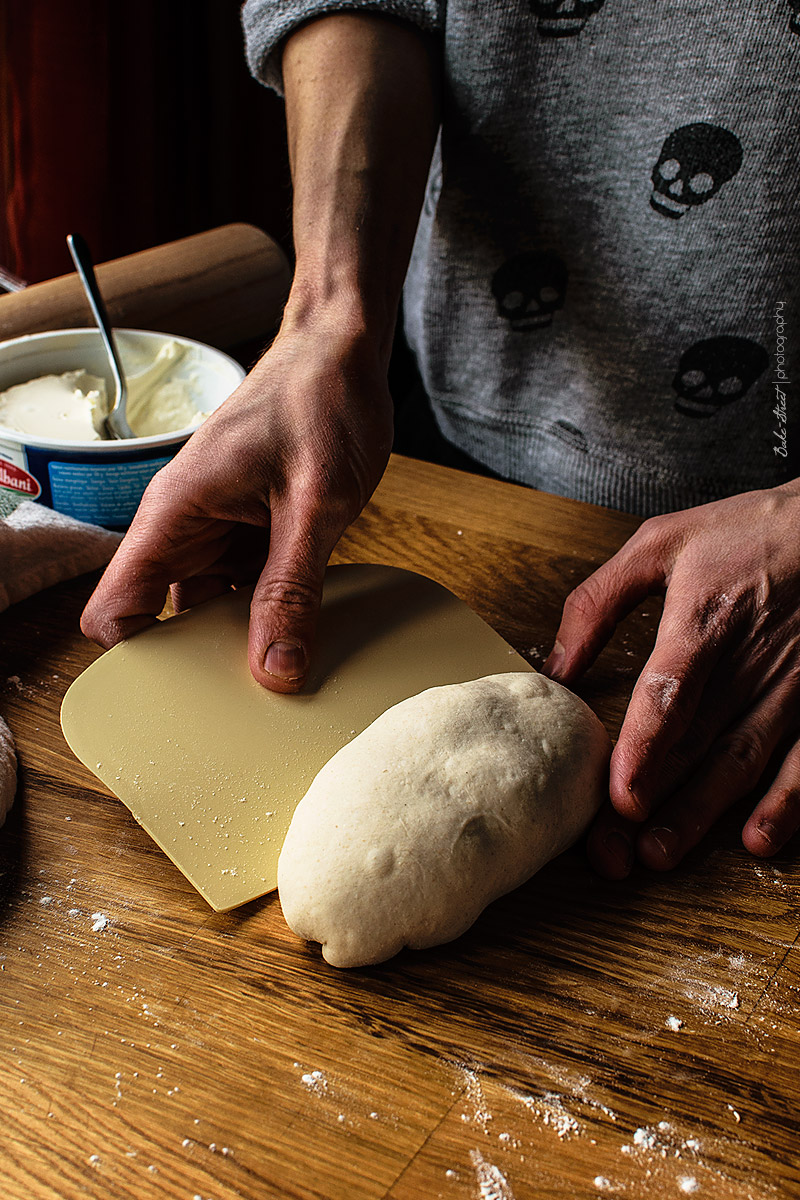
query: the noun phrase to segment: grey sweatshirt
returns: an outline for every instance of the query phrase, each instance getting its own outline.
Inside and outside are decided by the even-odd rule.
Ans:
[[[511,481],[641,514],[670,511],[746,490],[774,486],[800,475],[800,274],[797,201],[800,149],[800,0],[563,0],[248,0],[242,11],[250,66],[257,78],[280,92],[280,46],[288,34],[308,17],[339,10],[381,11],[407,20],[440,38],[444,91],[442,126],[404,291],[406,331],[441,430],[458,447]]]

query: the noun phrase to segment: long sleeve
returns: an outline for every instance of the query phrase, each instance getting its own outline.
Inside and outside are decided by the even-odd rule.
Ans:
[[[282,94],[283,86],[280,59],[281,44],[295,29],[308,20],[328,14],[350,11],[381,14],[410,22],[425,32],[441,32],[443,0],[247,0],[242,9],[242,20],[249,68],[256,79]]]

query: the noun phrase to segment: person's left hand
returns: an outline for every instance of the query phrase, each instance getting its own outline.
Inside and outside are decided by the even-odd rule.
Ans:
[[[664,592],[664,607],[654,648],[635,686],[610,764],[610,804],[599,815],[589,835],[589,855],[597,870],[611,878],[627,876],[636,856],[647,866],[661,871],[675,866],[704,835],[726,809],[761,785],[742,835],[745,848],[763,858],[777,852],[800,826],[800,479],[774,489],[743,494],[692,509],[647,520],[621,550],[568,596],[554,647],[542,672],[569,686],[594,660],[620,620],[648,595]],[[778,764],[773,779],[765,775],[772,760]]]

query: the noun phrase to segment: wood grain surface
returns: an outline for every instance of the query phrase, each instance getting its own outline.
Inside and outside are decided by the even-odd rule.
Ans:
[[[464,938],[437,950],[404,954],[378,968],[338,972],[286,928],[276,895],[229,914],[214,914],[119,804],[70,754],[59,733],[59,704],[68,685],[98,653],[78,632],[78,616],[94,581],[86,577],[37,595],[0,616],[0,709],[16,737],[21,764],[19,797],[0,839],[0,1073],[0,1195],[5,1200],[194,1200],[433,1200],[578,1200],[601,1196],[757,1200],[800,1196],[798,1156],[800,920],[797,844],[769,863],[750,858],[739,845],[742,812],[733,812],[681,868],[664,876],[639,871],[622,884],[597,879],[577,847],[489,909]],[[462,596],[536,665],[547,653],[567,590],[621,544],[636,525],[631,517],[396,458],[371,504],[339,545],[337,560],[384,562],[421,570]],[[655,599],[625,622],[579,689],[615,734],[659,617]]]

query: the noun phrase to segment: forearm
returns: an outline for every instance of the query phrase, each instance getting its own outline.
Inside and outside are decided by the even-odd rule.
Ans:
[[[293,215],[296,269],[284,325],[306,326],[334,314],[347,333],[369,336],[383,357],[388,359],[402,284],[411,250],[438,124],[437,73],[432,42],[412,27],[381,17],[350,13],[327,16],[302,27],[287,41],[282,60],[294,198]]]

